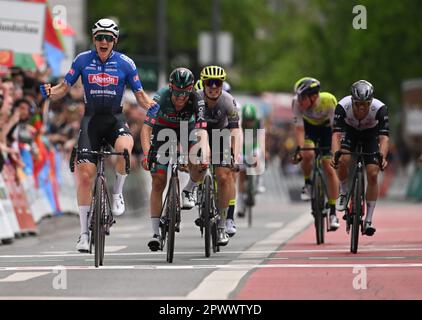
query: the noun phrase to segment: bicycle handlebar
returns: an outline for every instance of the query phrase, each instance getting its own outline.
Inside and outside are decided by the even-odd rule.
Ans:
[[[119,156],[123,156],[125,160],[125,168],[126,174],[129,174],[130,170],[130,158],[128,150],[126,149],[122,152],[100,151],[78,151],[76,146],[72,150],[71,156],[70,158],[69,165],[71,172],[74,172],[76,155],[86,155],[107,156],[115,155]]]

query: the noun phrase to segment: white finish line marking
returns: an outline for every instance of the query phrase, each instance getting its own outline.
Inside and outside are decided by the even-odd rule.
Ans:
[[[377,263],[373,264],[367,263],[356,263],[352,264],[236,264],[214,265],[182,265],[178,266],[174,265],[163,266],[151,265],[137,265],[123,266],[119,265],[111,266],[103,266],[96,268],[93,266],[61,266],[61,270],[73,271],[94,270],[176,270],[198,270],[203,269],[238,270],[247,271],[258,268],[262,269],[263,268],[315,268],[355,268],[356,266],[370,268],[422,268],[422,263],[403,263],[389,264]],[[22,267],[0,267],[0,271],[10,272],[11,271],[52,271],[57,270],[57,266],[26,266]],[[44,275],[50,272],[42,272]]]
[[[223,257],[227,255],[240,254],[247,256],[257,254],[265,254],[265,256],[270,254],[301,253],[347,253],[350,249],[348,246],[343,249],[299,250],[259,250],[237,251],[228,251],[220,252],[217,256]],[[80,258],[92,256],[89,254],[76,253],[75,251],[59,251],[55,252],[44,252],[47,254],[9,255],[0,255],[0,259],[25,258],[51,258],[82,257]],[[422,248],[418,247],[419,248],[373,248],[367,249],[363,248],[359,248],[360,253],[366,252],[371,253],[389,251],[393,252],[396,251],[422,251]],[[105,256],[123,256],[166,255],[165,252],[126,252],[121,253],[109,253]],[[203,255],[203,251],[191,251],[177,252],[176,250],[175,255]]]
[[[0,279],[0,282],[21,282],[26,281],[31,279],[49,274],[51,273],[49,272],[19,272],[8,276],[6,278],[2,279]]]

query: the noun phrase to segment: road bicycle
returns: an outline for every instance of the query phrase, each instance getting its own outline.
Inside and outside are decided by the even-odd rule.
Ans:
[[[312,214],[314,218],[314,222],[316,234],[316,241],[317,245],[325,243],[325,230],[329,233],[330,229],[328,197],[327,185],[325,176],[322,167],[322,159],[323,151],[331,149],[327,147],[319,147],[318,145],[314,147],[303,147],[305,148],[298,147],[293,157],[295,163],[299,163],[303,159],[299,155],[301,151],[313,151],[315,155],[313,162],[312,175],[311,182],[312,180],[311,191],[311,202]],[[326,229],[324,226],[325,223]]]
[[[364,160],[364,156],[373,156],[377,157],[379,162],[378,164],[382,171],[382,155],[378,152],[368,153],[364,153],[362,143],[358,143],[357,147],[355,152],[347,152],[339,151],[335,153],[334,162],[337,166],[339,160],[342,155],[350,155],[356,158],[355,163],[352,167],[353,172],[349,181],[349,191],[346,196],[346,203],[347,203],[345,216],[343,217],[346,221],[346,231],[349,235],[351,229],[351,236],[350,251],[355,254],[357,253],[359,240],[359,230],[363,235],[364,228],[365,202],[366,202],[365,193],[365,178],[363,169],[365,165]]]
[[[122,152],[112,152],[108,144],[103,140],[99,151],[78,150],[75,146],[72,151],[69,164],[71,172],[74,172],[75,166],[75,157],[83,155],[91,155],[96,156],[98,160],[97,167],[97,174],[92,194],[92,201],[88,215],[89,237],[89,253],[92,253],[92,249],[94,246],[95,260],[95,267],[102,266],[104,261],[105,241],[105,236],[109,234],[111,227],[115,222],[111,209],[111,204],[105,174],[105,166],[104,161],[106,157],[114,155],[123,156],[125,160],[125,168],[126,174],[129,174],[130,168],[130,160],[128,150],[126,149]]]

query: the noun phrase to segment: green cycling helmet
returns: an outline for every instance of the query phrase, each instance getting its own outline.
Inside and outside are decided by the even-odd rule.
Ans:
[[[193,74],[189,69],[185,68],[175,68],[170,75],[169,80],[170,84],[175,87],[184,89],[186,88],[193,87],[194,83],[195,83]]]
[[[242,106],[242,119],[245,120],[257,120],[257,109],[255,105],[249,103]]]

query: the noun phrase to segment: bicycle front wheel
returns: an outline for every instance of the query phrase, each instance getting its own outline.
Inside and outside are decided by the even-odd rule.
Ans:
[[[361,219],[363,212],[364,199],[363,180],[363,173],[358,171],[355,185],[353,191],[353,210],[351,240],[351,252],[356,254],[358,250],[359,236],[359,231],[361,224]]]
[[[204,231],[205,251],[205,255],[207,258],[210,257],[211,237],[211,228],[212,206],[212,184],[211,177],[207,175],[204,179],[203,188],[203,197],[204,201],[202,210],[203,225]],[[214,250],[214,243],[213,248]]]
[[[93,215],[94,223],[93,233],[94,233],[95,264],[95,267],[98,267],[103,264],[105,245],[105,232],[103,224],[105,220],[106,201],[105,194],[105,186],[104,181],[99,177],[96,182],[95,189],[95,202]]]
[[[323,211],[325,207],[325,200],[323,187],[322,183],[322,179],[320,175],[316,174],[314,185],[314,192],[312,201],[313,203],[312,208],[313,206],[315,228],[316,234],[316,241],[317,245],[324,244],[324,233],[325,229],[324,226],[324,222]]]
[[[177,194],[178,186],[178,182],[176,178],[171,178],[170,187],[171,189],[169,195],[168,204],[169,208],[168,215],[168,224],[167,247],[167,260],[170,264],[173,262],[175,242],[176,223],[177,215],[178,193]]]

